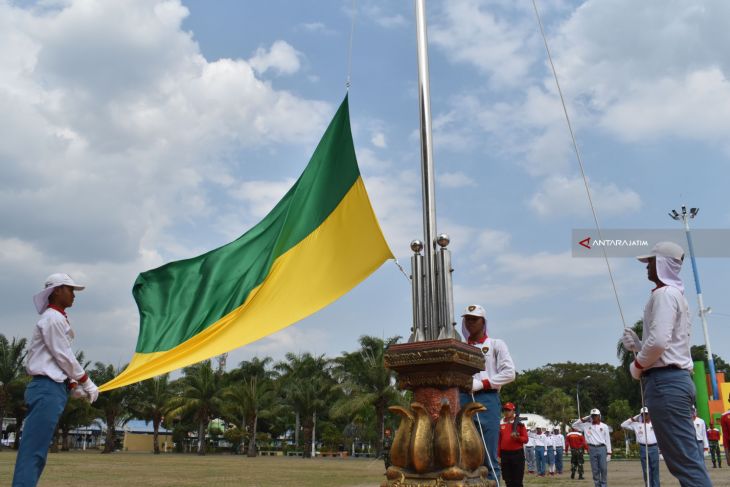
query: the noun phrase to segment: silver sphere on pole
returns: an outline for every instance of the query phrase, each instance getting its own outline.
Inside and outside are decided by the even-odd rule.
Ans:
[[[411,240],[410,246],[411,250],[416,253],[419,253],[424,249],[423,242],[417,239],[416,239],[412,241]]]
[[[436,242],[440,247],[444,248],[448,246],[450,242],[450,238],[448,234],[444,233],[442,233],[437,236],[436,241]]]

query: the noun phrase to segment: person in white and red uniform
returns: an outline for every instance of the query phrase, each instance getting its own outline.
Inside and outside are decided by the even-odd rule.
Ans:
[[[501,387],[515,380],[515,368],[505,341],[488,336],[486,314],[483,306],[469,304],[462,315],[462,333],[467,339],[468,344],[478,348],[483,353],[485,361],[485,369],[473,375],[472,395],[462,393],[460,400],[463,405],[473,400],[482,404],[488,409],[484,412],[476,414],[474,419],[481,424],[487,451],[485,459],[485,465],[489,470],[488,479],[493,480],[500,477],[500,467],[496,457],[499,437],[501,403],[499,393]]]
[[[25,391],[25,400],[28,410],[23,426],[19,451],[16,459],[12,487],[36,487],[46,462],[48,450],[59,418],[65,407],[70,390],[75,390],[75,397],[86,397],[92,404],[98,396],[99,391],[77,360],[71,348],[74,333],[68,320],[66,309],[73,306],[76,291],[85,289],[73,281],[69,275],[58,273],[47,277],[43,291],[34,296],[34,305],[41,316],[34,329],[27,354],[26,371],[32,378]]]
[[[583,432],[588,446],[588,450],[594,484],[594,487],[607,487],[607,463],[610,459],[612,453],[612,449],[608,425],[602,422],[600,410],[594,408],[590,412],[590,416],[579,419],[572,424],[572,427]]]

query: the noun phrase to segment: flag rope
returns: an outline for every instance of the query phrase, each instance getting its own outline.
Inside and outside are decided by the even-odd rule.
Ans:
[[[541,36],[545,47],[548,59],[558,92],[567,125],[571,138],[573,148],[580,170],[596,229],[599,235],[599,239],[603,239],[601,229],[592,197],[582,158],[577,144],[574,132],[567,109],[564,96],[559,81],[556,69],[554,64],[537,5],[536,0],[532,0],[533,5]],[[624,329],[628,328],[612,271],[605,247],[601,247],[608,272],[616,302]],[[648,447],[645,447],[646,467],[646,486],[649,487],[650,483],[650,475]],[[643,380],[640,377],[639,385],[642,409],[645,407]],[[647,425],[644,421],[645,441],[647,443]]]

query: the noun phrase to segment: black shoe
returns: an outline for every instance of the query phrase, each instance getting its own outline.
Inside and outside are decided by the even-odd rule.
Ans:
[[[584,477],[583,476],[579,476],[578,480],[579,479],[580,480],[584,480]]]

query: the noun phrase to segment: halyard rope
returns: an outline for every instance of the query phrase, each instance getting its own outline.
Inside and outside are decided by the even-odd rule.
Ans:
[[[567,109],[565,101],[551,54],[537,5],[536,0],[532,0],[534,10],[549,62],[559,95],[576,158],[579,165],[587,196],[596,228],[600,239],[603,239],[601,230],[594,205],[589,185],[580,153]],[[602,246],[601,248],[608,271],[614,294],[624,329],[628,328],[627,325],[611,268],[605,248]],[[650,472],[648,454],[648,445],[645,446],[646,468],[646,485],[649,486],[650,480]],[[643,383],[640,379],[640,388],[642,409],[645,407]],[[648,444],[647,425],[644,420],[644,442]]]

